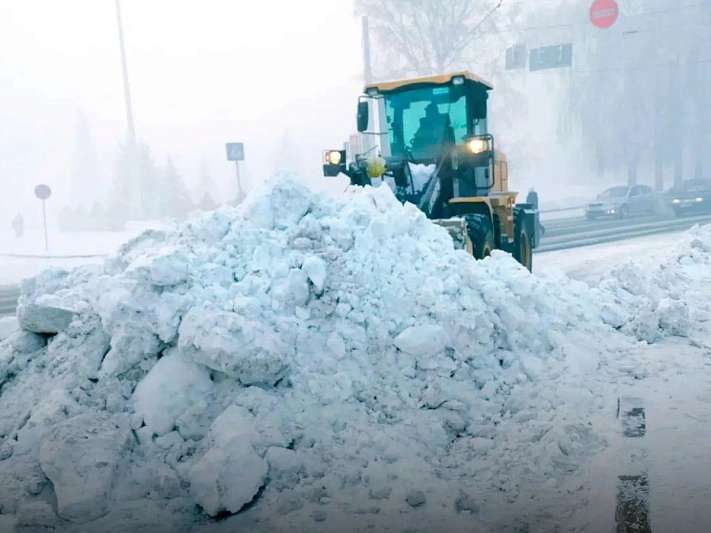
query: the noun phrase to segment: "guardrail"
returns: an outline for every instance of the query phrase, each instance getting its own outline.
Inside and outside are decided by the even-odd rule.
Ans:
[[[578,210],[582,210],[587,206],[583,205],[579,205],[581,206],[569,207],[560,208],[548,209],[539,209],[539,214],[552,213],[570,211]]]
[[[31,254],[0,253],[0,257],[21,258],[44,259],[86,259],[106,257],[109,255],[107,254],[94,254],[72,255],[63,255]]]
[[[0,317],[14,315],[17,306],[17,302],[20,295],[20,286],[4,285],[6,286],[0,286]]]

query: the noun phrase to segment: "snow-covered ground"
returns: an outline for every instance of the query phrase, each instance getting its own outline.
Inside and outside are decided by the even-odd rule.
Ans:
[[[49,246],[45,246],[44,229],[28,228],[22,237],[17,238],[12,231],[0,231],[0,285],[19,283],[23,279],[37,274],[47,268],[54,267],[70,269],[85,264],[100,264],[103,260],[102,256],[115,252],[123,243],[139,234],[146,229],[163,227],[164,223],[159,221],[145,223],[131,223],[124,232],[61,232],[54,228],[48,228],[47,242]]]
[[[701,531],[711,520],[709,505],[699,504],[682,523],[665,506],[676,504],[675,495],[704,498],[703,474],[711,464],[704,446],[711,408],[707,403],[708,323],[711,311],[711,227],[697,228],[670,241],[656,257],[639,248],[633,263],[623,263],[579,281],[566,276],[564,260],[537,258],[533,276],[503,253],[481,262],[452,249],[450,236],[411,206],[398,204],[387,187],[355,191],[337,200],[308,190],[290,175],[279,175],[237,209],[223,209],[178,226],[144,234],[125,245],[106,264],[85,266],[70,273],[52,269],[24,283],[18,315],[22,327],[0,345],[0,525],[55,526],[57,531],[293,531],[563,531],[608,532],[615,513],[615,480],[629,468],[629,443],[621,438],[615,411],[619,395],[636,395],[646,402],[652,500],[653,531]],[[675,444],[697,430],[699,446]],[[681,464],[686,453],[698,468]]]
[[[673,232],[673,233],[654,235],[616,242],[565,250],[541,253],[534,256],[534,272],[539,273],[558,268],[565,272],[568,277],[593,285],[597,284],[616,265],[632,260],[644,260],[654,263],[658,263],[666,258],[670,252],[683,238],[685,232]]]

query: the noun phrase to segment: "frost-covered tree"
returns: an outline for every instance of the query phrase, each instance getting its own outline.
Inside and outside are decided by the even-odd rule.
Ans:
[[[76,124],[75,145],[75,153],[72,170],[70,198],[72,206],[90,206],[99,196],[103,187],[96,150],[91,135],[88,119],[84,113],[78,111]]]
[[[218,208],[218,204],[214,200],[210,194],[206,192],[203,196],[198,205],[199,209],[206,212],[208,211],[212,211]]]
[[[161,215],[171,217],[183,221],[194,208],[185,182],[171,158],[169,157],[162,174],[161,199]]]
[[[670,5],[659,0],[631,0],[620,7],[625,11],[615,26],[608,30],[599,30],[587,24],[585,39],[588,43],[576,65],[576,74],[563,95],[564,120],[574,123],[587,148],[584,154],[590,167],[600,175],[612,172],[626,174],[629,184],[637,182],[643,169],[650,169],[658,188],[670,185],[671,179],[664,183],[664,174],[671,171],[674,181],[708,174],[705,146],[709,143],[711,104],[707,96],[711,90],[711,65],[703,51],[711,48],[711,33],[707,30],[711,16],[711,4]],[[580,13],[587,13],[589,1],[573,0]],[[685,160],[691,165],[685,168]]]
[[[160,216],[162,188],[160,173],[151,156],[150,149],[147,145],[140,143],[134,148],[131,140],[127,139],[119,145],[119,154],[117,158],[109,209],[113,216],[118,216],[124,219],[145,220],[155,219]]]
[[[198,171],[197,198],[201,198],[206,194],[214,198],[217,194],[215,181],[213,178],[209,164],[206,158],[203,157],[200,161]]]
[[[486,24],[490,28],[495,19],[494,15],[502,4],[501,0],[355,0],[355,11],[358,16],[367,16],[371,30],[375,61],[374,72],[375,77],[386,77],[416,75],[422,76],[438,73],[456,68],[466,62],[467,50],[481,35],[481,28]]]

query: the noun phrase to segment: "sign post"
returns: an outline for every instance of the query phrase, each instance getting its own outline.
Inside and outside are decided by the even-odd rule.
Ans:
[[[245,196],[242,189],[241,184],[239,162],[244,160],[244,145],[241,143],[226,143],[226,150],[227,160],[235,162],[238,190],[236,203],[239,204],[243,201]]]
[[[50,187],[44,184],[40,184],[35,187],[34,192],[36,197],[42,201],[43,222],[44,230],[45,246],[45,250],[48,251],[48,233],[47,229],[46,208],[46,200],[51,197],[51,191]]]
[[[589,11],[589,18],[593,25],[601,29],[606,29],[612,26],[617,21],[619,14],[619,6],[615,0],[594,0]]]

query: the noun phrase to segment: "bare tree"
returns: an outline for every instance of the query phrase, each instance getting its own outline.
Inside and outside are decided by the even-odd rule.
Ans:
[[[387,63],[386,75],[401,74],[412,71],[417,75],[428,75],[449,70],[463,62],[465,51],[477,37],[479,29],[485,21],[489,21],[494,13],[502,4],[502,0],[355,0],[356,14],[369,17],[375,43],[378,48],[378,63]]]
[[[711,47],[708,25],[711,20],[711,8],[706,4],[693,4],[668,7],[660,1],[653,3],[638,0],[629,4],[627,18],[619,22],[622,32],[617,34],[596,31],[587,38],[592,45],[583,60],[582,73],[566,88],[566,119],[576,121],[589,149],[585,153],[601,171],[626,171],[628,184],[636,183],[640,168],[651,168],[655,185],[659,190],[664,187],[664,170],[673,170],[674,182],[707,172],[704,147],[709,135],[708,126],[711,109],[708,98],[711,81],[711,65],[703,51]],[[574,0],[582,13],[588,4],[587,0]],[[684,169],[684,153],[691,162],[694,168]],[[651,183],[647,172],[639,177]]]

